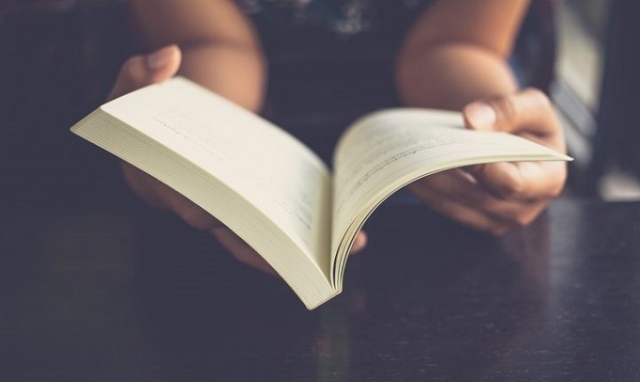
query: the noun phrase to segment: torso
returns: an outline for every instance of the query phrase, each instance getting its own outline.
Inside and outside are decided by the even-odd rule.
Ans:
[[[404,35],[430,0],[235,0],[255,24],[265,53],[269,63],[269,91],[267,97],[275,115],[342,114],[353,116],[376,109],[397,104],[393,74],[395,57]]]
[[[405,21],[410,19],[429,1],[425,0],[236,0],[239,6],[248,14],[261,25],[270,25],[271,28],[283,30],[303,30],[313,29],[325,31],[343,39],[347,39],[359,35],[373,32],[383,26],[388,26],[392,23]]]
[[[402,38],[429,0],[235,0],[238,5],[249,15],[257,27],[267,53],[274,57],[288,56],[294,52],[306,52],[302,55],[318,58],[318,56],[334,56],[337,52],[349,55],[369,56],[379,54],[388,55],[397,49]]]

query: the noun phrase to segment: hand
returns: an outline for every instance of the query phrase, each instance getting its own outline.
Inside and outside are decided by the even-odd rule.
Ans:
[[[137,196],[154,206],[168,210],[178,215],[188,224],[193,227],[213,234],[227,250],[232,253],[235,258],[244,263],[269,273],[274,273],[273,269],[253,250],[230,230],[216,219],[201,208],[177,192],[147,174],[125,162],[121,162],[123,174],[127,182]],[[181,53],[177,46],[169,46],[145,56],[135,56],[127,60],[122,67],[115,84],[108,98],[113,99],[144,86],[154,83],[159,83],[168,79],[176,74],[181,62]]]
[[[452,170],[430,176],[416,182],[409,186],[412,191],[431,208],[453,219],[481,230],[500,235],[515,227],[524,226],[532,222],[544,209],[551,200],[562,192],[567,174],[566,163],[558,161],[550,162],[524,162],[510,163],[506,162],[471,166],[461,169]],[[466,127],[473,130],[489,130],[502,131],[522,136],[562,152],[566,151],[562,129],[549,100],[540,90],[528,89],[515,94],[487,99],[471,103],[463,109]]]
[[[268,263],[249,246],[229,229],[208,213],[185,197],[137,168],[125,162],[121,162],[123,174],[127,182],[136,195],[156,207],[168,210],[176,214],[190,226],[213,234],[226,249],[239,261],[271,274],[275,273]],[[145,56],[135,56],[127,60],[122,67],[115,84],[108,98],[113,99],[144,86],[165,81],[176,74],[181,62],[181,52],[177,46],[169,46]],[[354,244],[352,252],[356,251],[364,247],[366,240],[365,236],[361,233]]]

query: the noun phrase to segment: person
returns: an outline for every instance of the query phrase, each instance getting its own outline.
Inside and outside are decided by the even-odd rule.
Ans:
[[[462,110],[467,128],[474,130],[495,130],[523,136],[562,152],[566,151],[562,130],[549,99],[538,89],[521,89],[508,62],[520,24],[528,6],[527,0],[440,0],[423,7],[414,7],[415,17],[402,32],[394,58],[394,78],[400,100],[406,106]],[[252,15],[247,12],[248,5],[257,13],[273,6],[281,14],[286,6],[296,8],[296,17],[317,22],[317,17],[308,17],[303,8],[322,3],[326,8],[337,2],[315,0],[303,1],[161,0],[132,0],[132,6],[139,29],[153,53],[132,57],[124,63],[110,95],[113,98],[148,84],[164,81],[178,73],[197,82],[253,112],[261,113],[267,88],[268,56],[262,48],[266,43]],[[524,162],[481,165],[443,172],[418,181],[408,187],[427,207],[467,225],[497,235],[532,222],[553,198],[562,193],[567,171],[564,162]],[[240,239],[214,218],[185,198],[130,165],[123,164],[123,175],[135,193],[152,204],[172,211],[193,227],[210,232],[240,261],[267,271],[270,267]],[[413,3],[394,0],[364,1],[342,0],[343,10],[347,2],[361,6],[350,8],[349,17],[366,5],[389,3]],[[365,20],[359,23],[340,24],[333,20],[331,24],[347,31],[362,29],[372,20]],[[355,252],[366,244],[366,236],[361,231],[354,245]],[[295,37],[295,32],[281,32],[278,38]]]

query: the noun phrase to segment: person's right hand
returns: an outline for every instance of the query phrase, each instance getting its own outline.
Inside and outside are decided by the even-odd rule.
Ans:
[[[126,162],[121,162],[124,176],[127,182],[135,194],[153,206],[171,211],[176,214],[190,226],[214,235],[225,248],[239,261],[269,273],[275,273],[265,260],[240,238],[224,225],[204,210],[168,186]],[[108,98],[110,100],[147,85],[162,82],[174,76],[177,72],[181,62],[181,52],[177,46],[173,45],[158,50],[148,55],[135,56],[129,59],[123,64],[115,84]],[[354,243],[352,250],[354,252],[364,247],[366,240],[366,236],[360,232]]]
[[[567,177],[567,166],[565,161],[535,161],[531,162],[503,162],[478,165],[441,172],[415,182],[408,187],[427,205],[435,211],[469,226],[497,235],[501,235],[514,228],[528,225],[545,209],[549,202],[561,194]],[[463,111],[466,127],[471,130],[486,131],[500,131],[521,136],[561,152],[567,152],[562,128],[552,104],[546,95],[537,89],[526,89],[511,94],[486,98],[467,105]]]

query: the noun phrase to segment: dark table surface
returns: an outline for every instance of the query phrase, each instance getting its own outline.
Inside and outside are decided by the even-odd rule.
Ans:
[[[369,248],[349,261],[344,293],[315,311],[308,311],[280,280],[245,267],[223,253],[212,238],[189,229],[174,218],[145,208],[122,211],[37,211],[3,214],[0,220],[0,379],[15,381],[525,381],[640,381],[640,203],[611,203],[559,200],[533,225],[498,239],[468,230],[407,202],[385,203],[366,225],[371,238]]]

